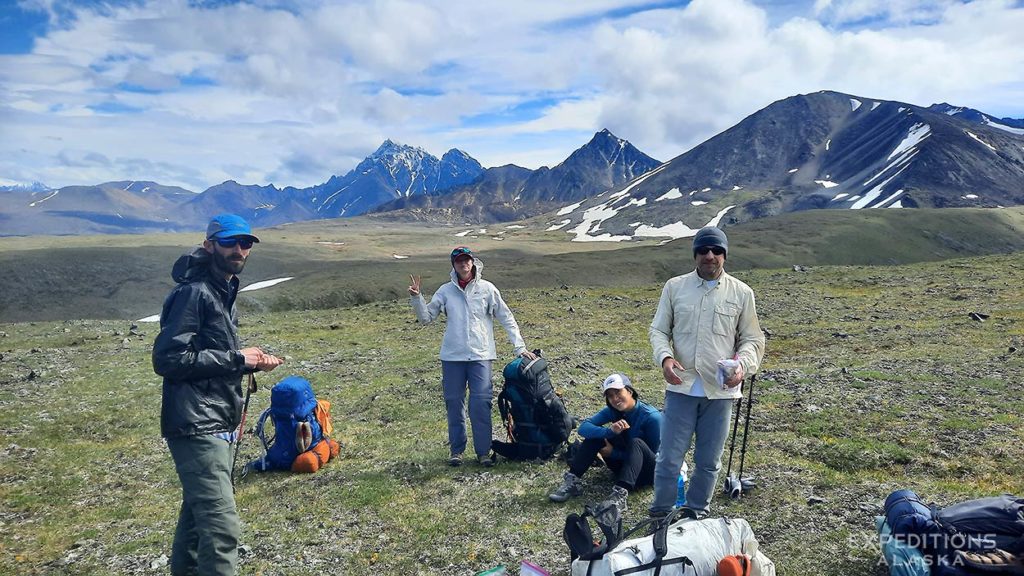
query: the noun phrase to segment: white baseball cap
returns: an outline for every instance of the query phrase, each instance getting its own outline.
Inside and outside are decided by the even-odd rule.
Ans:
[[[632,388],[631,382],[628,377],[620,373],[615,373],[608,376],[604,381],[602,385],[602,393],[603,393],[610,389],[622,389],[628,387]]]

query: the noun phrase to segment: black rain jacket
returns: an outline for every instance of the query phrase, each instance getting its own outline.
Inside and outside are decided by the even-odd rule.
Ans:
[[[160,318],[161,329],[155,341],[152,356],[154,371],[163,378],[161,417],[161,434],[167,438],[199,435],[234,431],[240,423],[243,400],[241,378],[245,370],[244,358],[237,334],[237,322],[234,303],[238,287],[238,277],[233,277],[230,282],[210,274],[210,255],[201,246],[179,258],[172,267],[172,277],[177,283],[164,302]]]

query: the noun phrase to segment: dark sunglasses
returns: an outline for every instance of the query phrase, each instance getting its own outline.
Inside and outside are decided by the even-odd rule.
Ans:
[[[467,255],[472,257],[472,253],[470,249],[466,247],[458,247],[453,250],[451,254],[451,258],[453,259],[461,255]]]
[[[251,249],[254,243],[251,239],[228,238],[219,238],[214,240],[221,248],[232,248],[239,244],[241,249],[246,250]]]
[[[709,252],[712,252],[715,256],[720,256],[726,253],[726,251],[723,247],[715,246],[711,247],[705,246],[696,249],[695,252],[700,255],[705,255]]]

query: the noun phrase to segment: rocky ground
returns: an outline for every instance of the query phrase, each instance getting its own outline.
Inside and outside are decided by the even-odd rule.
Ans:
[[[900,267],[827,267],[745,272],[740,276],[755,289],[769,351],[757,383],[745,472],[756,477],[759,488],[739,501],[716,498],[714,512],[747,519],[782,575],[884,575],[872,524],[886,495],[899,488],[913,488],[925,499],[945,504],[1003,492],[1024,493],[1024,398],[1020,381],[1024,345],[1023,256],[1003,256]],[[320,396],[331,400],[343,456],[313,476],[271,473],[246,477],[237,487],[243,525],[242,574],[470,574],[502,563],[513,568],[525,557],[557,574],[567,574],[567,550],[560,536],[565,515],[608,494],[610,478],[593,470],[585,496],[558,506],[545,500],[565,469],[561,461],[449,468],[436,356],[443,326],[418,327],[404,300],[326,311],[247,315],[241,330],[247,341],[288,357],[282,371],[262,376],[249,421],[269,404],[269,386],[289,373],[309,377]],[[165,574],[180,493],[158,426],[160,383],[148,363],[156,325],[91,320],[0,325],[0,574]],[[601,406],[597,383],[613,370],[630,374],[645,399],[660,407],[663,389],[645,337],[661,287],[593,289],[566,284],[558,289],[507,291],[529,345],[544,348],[554,380],[572,413],[585,417]],[[632,495],[626,524],[643,519],[650,491]],[[257,457],[259,448],[250,436],[239,460]],[[498,346],[508,353],[503,333]]]

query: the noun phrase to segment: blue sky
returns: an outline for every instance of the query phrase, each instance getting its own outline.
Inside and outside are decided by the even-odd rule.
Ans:
[[[450,148],[462,149],[488,166],[513,163],[532,168],[554,166],[604,127],[660,160],[669,160],[775,100],[828,88],[860,96],[926,105],[943,101],[1000,116],[1024,118],[1024,3],[1019,0],[660,0],[622,0],[482,2],[475,0],[261,0],[239,1],[165,0],[0,0],[0,183],[40,181],[52,187],[120,180],[151,180],[199,191],[230,178],[246,184],[309,186],[348,171],[387,138],[441,155]]]

